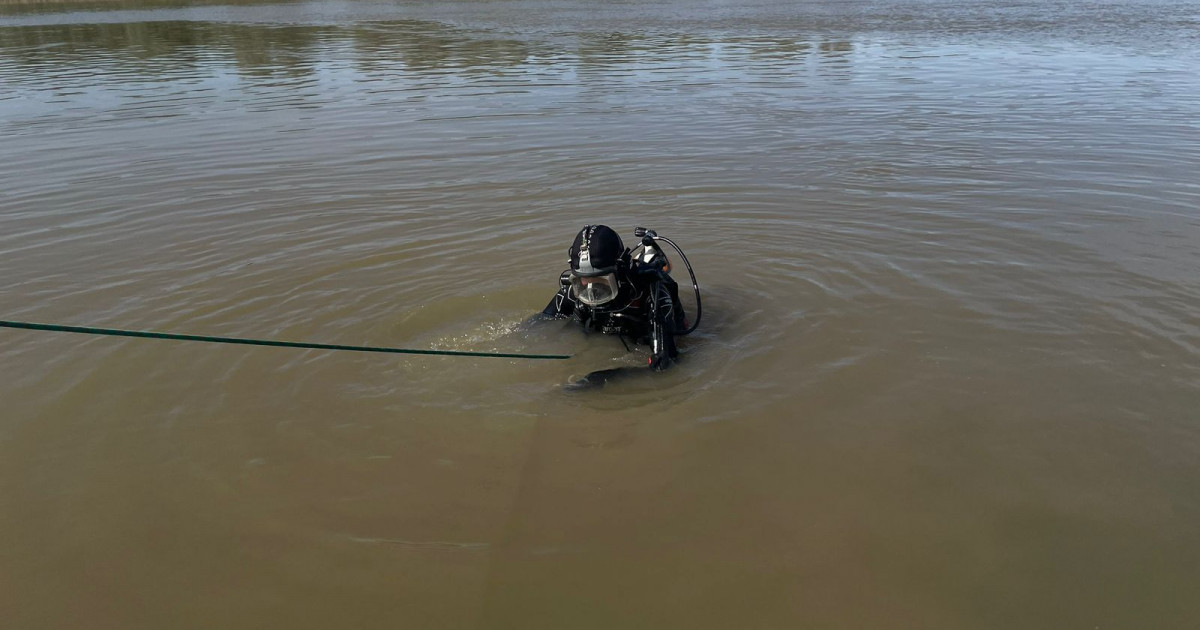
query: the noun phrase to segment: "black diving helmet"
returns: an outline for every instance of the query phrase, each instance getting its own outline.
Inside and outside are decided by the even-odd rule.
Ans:
[[[588,225],[580,231],[569,250],[571,271],[569,279],[571,291],[575,298],[584,304],[593,307],[604,305],[616,299],[620,291],[618,276],[619,267],[627,252],[618,234],[609,227],[602,225]]]

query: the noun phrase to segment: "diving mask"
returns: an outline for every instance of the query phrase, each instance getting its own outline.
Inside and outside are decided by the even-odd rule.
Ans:
[[[602,275],[586,276],[572,273],[570,277],[571,290],[577,299],[589,306],[598,306],[609,302],[617,297],[619,288],[615,272]]]

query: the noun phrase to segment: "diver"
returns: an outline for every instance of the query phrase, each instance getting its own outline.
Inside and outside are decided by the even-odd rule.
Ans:
[[[627,250],[617,232],[604,225],[587,225],[578,233],[568,251],[570,268],[560,275],[560,289],[542,312],[543,316],[553,318],[574,318],[584,330],[617,335],[624,344],[625,339],[650,346],[649,368],[654,371],[664,371],[679,358],[675,337],[691,333],[699,322],[700,294],[691,267],[682,251],[673,241],[645,228],[636,228],[635,235],[641,239],[639,246]],[[670,276],[671,264],[657,241],[665,241],[673,246],[687,266],[696,293],[697,317],[695,324],[689,325],[679,296],[677,282]],[[594,371],[570,386],[576,388],[600,385],[629,368]]]

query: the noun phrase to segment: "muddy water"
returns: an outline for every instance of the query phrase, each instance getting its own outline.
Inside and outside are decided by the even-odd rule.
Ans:
[[[379,356],[0,330],[0,614],[5,628],[1195,628],[1200,611],[1200,181],[1200,9],[1188,2],[617,2],[508,2],[6,5],[0,15],[0,318],[332,343],[574,355],[568,362]],[[558,390],[573,374],[645,361],[644,351],[561,324],[524,325],[554,292],[572,234],[586,223],[654,227],[685,247],[704,290],[704,316],[677,369],[576,396]]]

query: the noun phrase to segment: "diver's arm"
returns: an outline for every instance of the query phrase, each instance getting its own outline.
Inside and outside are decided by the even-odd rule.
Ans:
[[[669,276],[669,262],[665,255],[650,236],[645,236],[643,240],[644,253],[636,258],[635,275],[648,281],[649,294],[647,319],[649,327],[648,335],[651,347],[651,356],[648,363],[652,371],[664,371],[676,360],[678,353],[675,342],[676,332],[684,321],[682,307],[679,301],[677,283]]]
[[[559,290],[540,314],[542,318],[550,318],[554,319],[572,317],[576,311],[576,304],[570,293],[569,276],[569,272],[564,272],[560,279],[561,286]]]
[[[654,283],[652,290],[650,325],[651,356],[649,360],[649,367],[654,371],[663,371],[676,361],[678,352],[675,341],[677,316],[675,300],[666,282],[659,281]]]

